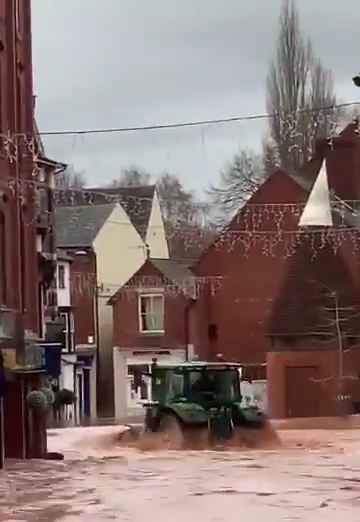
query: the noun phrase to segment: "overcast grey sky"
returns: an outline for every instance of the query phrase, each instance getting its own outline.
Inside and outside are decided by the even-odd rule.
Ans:
[[[265,78],[275,44],[281,0],[61,0],[33,0],[33,50],[38,122],[41,130],[129,126],[223,117],[265,112]],[[219,171],[239,147],[259,147],[264,131],[264,123],[247,122],[212,127],[100,136],[50,138],[46,140],[47,150],[56,159],[74,164],[77,169],[85,169],[89,185],[105,183],[117,176],[124,167],[138,165],[155,174],[166,170],[178,175],[187,187],[197,189],[217,180]],[[299,5],[304,31],[311,37],[315,50],[325,65],[333,70],[338,98],[344,101],[360,99],[360,90],[352,85],[351,78],[360,68],[360,1],[300,0]]]

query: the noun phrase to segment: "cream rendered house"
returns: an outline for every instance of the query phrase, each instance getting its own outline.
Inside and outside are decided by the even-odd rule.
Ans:
[[[136,187],[127,189],[92,189],[95,197],[92,204],[58,208],[56,228],[58,247],[64,249],[91,248],[96,257],[97,284],[98,350],[98,414],[104,416],[114,416],[113,366],[113,329],[112,308],[108,304],[109,299],[119,287],[123,286],[142,265],[149,254],[161,258],[167,259],[169,255],[164,226],[155,187]],[[95,199],[97,194],[104,194],[108,191],[110,203],[103,204],[101,198]]]

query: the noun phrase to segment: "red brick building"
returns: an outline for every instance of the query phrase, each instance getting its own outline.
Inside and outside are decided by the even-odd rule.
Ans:
[[[55,249],[52,218],[52,179],[55,173],[65,167],[46,158],[39,139],[35,138],[33,82],[32,77],[31,14],[31,0],[11,0],[0,2],[0,201],[0,240],[1,246],[0,277],[0,348],[3,357],[7,382],[3,405],[5,444],[5,455],[9,457],[24,458],[32,455],[28,434],[29,427],[26,400],[27,391],[39,381],[39,375],[43,372],[39,342],[44,338],[45,311],[43,297],[53,277],[55,265]]]
[[[186,262],[169,259],[148,259],[136,273],[109,301],[113,308],[114,335],[113,340],[114,352],[115,416],[119,418],[143,412],[138,403],[148,398],[149,390],[142,373],[148,370],[154,357],[162,361],[183,361],[192,353],[189,341],[190,331],[190,310],[194,303],[195,293],[194,277]]]
[[[84,345],[95,342],[97,338],[97,317],[96,294],[96,257],[93,251],[87,248],[83,249],[69,249],[68,251],[72,258],[72,262],[70,274],[71,278],[71,299],[73,310],[75,326],[74,339],[75,345]]]
[[[211,289],[211,282],[204,286],[193,310],[196,326],[192,333],[195,350],[204,358],[214,358],[217,353],[223,353],[226,359],[252,364],[267,363],[268,391],[271,415],[275,417],[329,415],[339,411],[340,395],[342,411],[353,411],[359,395],[360,354],[360,324],[355,318],[360,311],[359,264],[358,203],[348,201],[345,205],[342,200],[360,200],[360,141],[357,124],[349,125],[334,141],[319,143],[313,160],[299,172],[291,175],[279,170],[268,178],[210,248],[202,256],[194,269],[197,276],[221,279],[216,289]],[[300,230],[298,226],[300,217],[314,182],[325,161],[333,203],[332,208],[334,227]],[[341,337],[343,352],[339,352],[339,338],[335,323],[335,296],[340,310]]]

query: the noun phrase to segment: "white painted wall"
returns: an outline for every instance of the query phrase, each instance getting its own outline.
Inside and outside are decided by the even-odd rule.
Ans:
[[[99,286],[103,285],[104,289],[101,293],[110,297],[121,286],[142,266],[146,258],[146,251],[145,244],[121,206],[118,203],[106,222],[100,230],[93,244],[94,249],[97,257],[97,273]]]
[[[151,365],[154,355],[150,353],[142,355],[135,355],[133,350],[122,349],[114,346],[113,350],[114,364],[114,392],[115,418],[120,421],[129,416],[143,415],[144,410],[141,401],[132,401],[130,395],[130,389],[128,375],[128,365]],[[164,363],[184,362],[186,358],[185,350],[171,350],[170,354],[156,354],[159,364]]]
[[[165,259],[169,259],[169,253],[164,224],[162,216],[158,197],[155,190],[149,224],[146,237],[146,242],[150,248],[150,255],[154,258]]]
[[[62,355],[61,369],[60,382],[60,388],[64,388],[74,392],[75,391],[74,384],[74,368],[75,368],[74,364],[76,360],[76,356],[72,355]]]
[[[67,307],[71,306],[70,280],[70,262],[62,261],[58,261],[57,266],[57,275],[59,266],[64,266],[65,276],[64,278],[65,282],[65,288],[63,289],[59,288],[59,281],[57,276],[57,292],[58,306],[63,307]]]

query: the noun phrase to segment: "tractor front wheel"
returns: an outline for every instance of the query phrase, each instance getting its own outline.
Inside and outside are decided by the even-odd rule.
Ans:
[[[170,414],[166,414],[161,418],[159,428],[158,430],[161,435],[162,443],[164,449],[173,450],[179,450],[184,448],[185,442],[185,438],[183,428],[179,419],[174,415]]]

